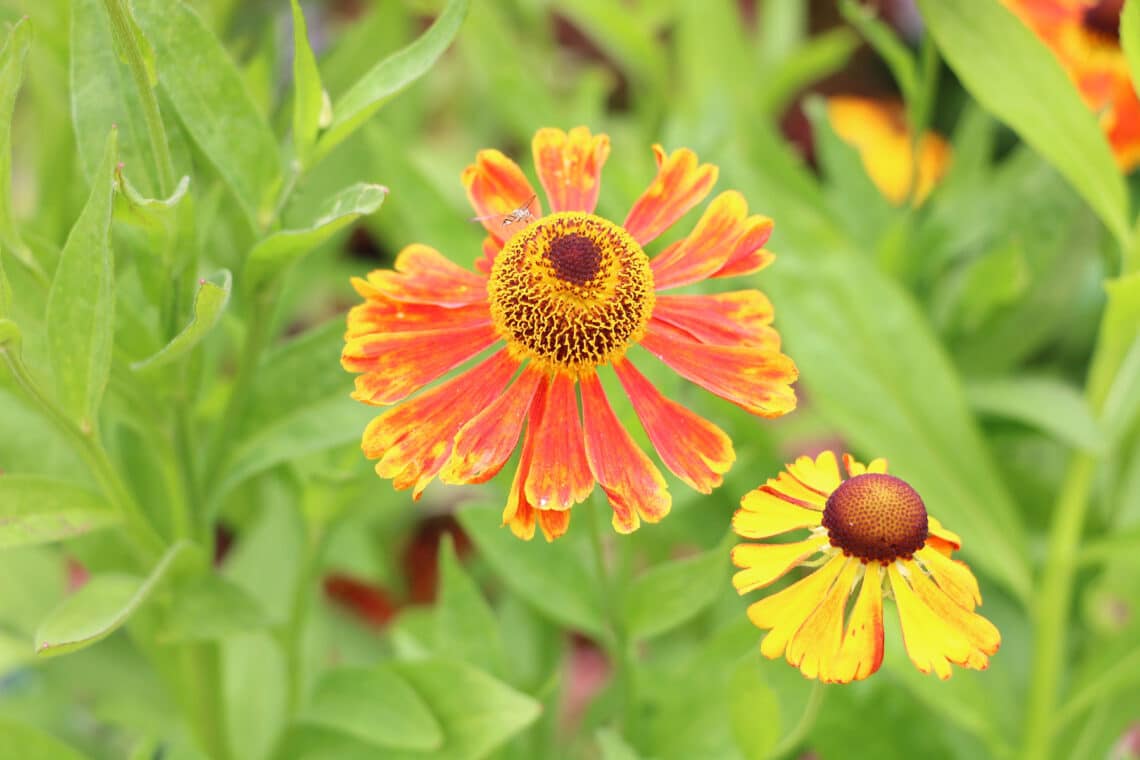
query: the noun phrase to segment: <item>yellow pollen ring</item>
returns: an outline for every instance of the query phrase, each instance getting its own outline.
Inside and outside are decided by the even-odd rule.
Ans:
[[[552,372],[576,374],[623,357],[628,347],[642,338],[656,301],[650,261],[638,243],[621,227],[598,216],[577,212],[559,212],[542,218],[515,234],[495,259],[488,286],[491,314],[495,327],[516,360],[530,359]]]

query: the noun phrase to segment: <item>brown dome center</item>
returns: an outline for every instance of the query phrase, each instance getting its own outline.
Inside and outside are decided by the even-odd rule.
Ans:
[[[903,480],[886,474],[868,473],[845,480],[827,499],[821,525],[828,530],[831,543],[848,554],[869,562],[875,561],[886,564],[898,559],[908,559],[925,543],[928,533],[927,515],[922,499],[914,489]]]

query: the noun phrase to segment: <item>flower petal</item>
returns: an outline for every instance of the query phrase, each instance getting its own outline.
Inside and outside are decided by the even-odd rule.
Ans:
[[[944,528],[940,522],[932,516],[928,515],[928,535],[926,545],[931,547],[948,557],[961,548],[961,538],[955,533]]]
[[[982,601],[979,587],[976,578],[965,563],[952,559],[938,550],[928,546],[924,546],[914,554],[942,590],[960,606],[968,610],[973,610]]]
[[[768,263],[773,257],[761,249],[770,236],[773,224],[771,219],[760,215],[748,217],[747,204],[742,194],[736,191],[727,191],[717,196],[709,205],[691,233],[651,260],[656,289],[663,290],[695,283],[717,275],[727,267],[730,273],[742,274],[753,271]]]
[[[553,377],[545,395],[536,397],[535,407],[539,412],[531,417],[534,428],[534,456],[524,484],[525,494],[528,501],[539,509],[567,509],[584,500],[592,490],[594,481],[587,462],[582,427],[573,379],[560,373]]]
[[[697,342],[720,345],[772,345],[771,325],[774,314],[771,303],[763,293],[754,290],[708,295],[657,295],[652,317],[682,330]]]
[[[610,152],[610,140],[606,134],[592,135],[586,127],[574,127],[568,134],[559,129],[545,128],[538,130],[532,142],[532,147],[537,174],[550,202],[552,212],[569,211],[593,212],[596,206],[602,168]]]
[[[666,157],[664,149],[656,144],[653,148],[658,166],[658,173],[655,179],[633,206],[623,225],[639,244],[644,245],[656,238],[706,197],[715,183],[718,175],[718,168],[710,164],[698,165],[698,159],[695,153],[688,149],[679,149]]]
[[[406,333],[420,331],[464,329],[491,322],[489,307],[486,303],[477,303],[452,308],[435,305],[395,301],[378,294],[353,307],[348,314],[345,341],[371,334]]]
[[[365,403],[376,405],[395,403],[492,345],[498,338],[489,320],[486,324],[456,330],[434,330],[405,333],[371,334],[349,340],[342,351],[341,364],[346,371],[367,373],[356,378],[352,397]]]
[[[758,628],[771,630],[761,643],[761,653],[771,660],[784,654],[788,642],[821,601],[849,559],[837,552],[830,560],[810,574],[784,589],[750,605],[747,612],[749,618]]]
[[[490,236],[485,237],[482,246],[484,256],[476,260],[475,267],[478,271],[486,275],[491,273],[495,259],[503,246],[502,242]]]
[[[824,535],[813,535],[803,541],[788,543],[739,544],[734,547],[731,554],[733,563],[742,569],[733,575],[733,584],[738,593],[742,594],[771,584],[828,544],[828,537]]]
[[[837,459],[833,451],[826,450],[818,454],[814,460],[809,456],[798,457],[795,462],[787,466],[787,471],[797,481],[826,499],[841,483]]]
[[[882,566],[876,563],[870,563],[865,566],[860,593],[852,610],[839,652],[827,672],[820,676],[826,682],[845,683],[866,678],[878,670],[882,662],[884,647],[884,638],[882,596]]]
[[[503,225],[503,217],[530,202],[533,216],[541,216],[541,204],[536,200],[531,200],[536,194],[529,182],[517,164],[498,150],[489,149],[477,152],[475,163],[465,168],[461,175],[461,179],[477,217],[489,234],[502,244],[517,230],[518,225]]]
[[[548,509],[546,510],[537,510],[537,518],[539,526],[548,543],[563,535],[567,531],[571,515],[570,510],[558,510]]]
[[[695,490],[707,494],[723,482],[723,474],[729,470],[735,458],[731,441],[727,435],[715,425],[677,403],[663,397],[649,381],[630,363],[624,359],[613,362],[613,366],[650,440],[665,466],[680,479]]]
[[[855,558],[847,558],[836,581],[830,587],[816,608],[812,611],[793,635],[786,648],[785,655],[788,662],[799,669],[804,676],[810,679],[829,676],[834,662],[838,655],[843,639],[844,629],[843,625],[845,608],[857,573],[862,564]]]
[[[819,510],[790,499],[772,487],[765,485],[750,492],[741,499],[741,508],[734,514],[732,522],[733,530],[739,535],[746,538],[765,538],[804,528],[817,527],[821,524],[822,514]]]
[[[485,482],[499,472],[515,449],[525,420],[530,412],[537,391],[547,378],[544,374],[529,365],[508,389],[478,414],[463,425],[456,436],[453,453],[439,476],[444,482],[456,484]]]
[[[399,490],[414,487],[414,498],[418,499],[423,489],[438,472],[450,454],[454,436],[461,426],[501,393],[518,365],[505,351],[500,351],[476,367],[447,381],[412,400],[388,410],[370,422],[362,437],[362,449],[368,458],[379,460],[374,468],[381,477],[392,479],[394,487]]]
[[[435,249],[421,244],[413,244],[403,249],[397,256],[394,270],[375,270],[369,273],[366,284],[356,279],[354,284],[359,292],[367,298],[371,291],[396,301],[452,307],[487,302],[486,276],[466,270],[448,259]]]
[[[636,443],[614,414],[596,374],[590,372],[580,379],[584,417],[586,455],[592,473],[607,495],[614,513],[612,526],[620,533],[630,533],[638,527],[641,519],[651,523],[660,521],[670,510],[671,498],[662,475]]]

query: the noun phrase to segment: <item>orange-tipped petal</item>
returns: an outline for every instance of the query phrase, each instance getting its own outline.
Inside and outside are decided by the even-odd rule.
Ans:
[[[652,318],[665,322],[687,334],[697,342],[719,345],[770,345],[776,340],[772,335],[773,307],[767,297],[759,291],[750,290],[708,295],[657,295]]]
[[[707,345],[686,340],[661,329],[661,323],[651,320],[642,345],[683,377],[760,417],[777,417],[792,411],[797,403],[791,385],[799,375],[790,357],[768,347]]]
[[[786,648],[785,655],[788,662],[799,669],[804,676],[810,679],[821,678],[828,680],[843,641],[843,629],[844,614],[855,576],[861,565],[857,560],[849,559],[844,565],[837,579],[822,598],[819,604],[809,615],[793,635]]]
[[[656,238],[706,197],[714,185],[718,175],[718,168],[710,164],[699,164],[696,154],[688,149],[680,149],[667,156],[660,144],[653,147],[658,167],[658,175],[632,208],[623,225],[639,244],[644,245]]]
[[[536,216],[542,216],[538,200],[530,201],[536,195],[529,182],[517,164],[498,150],[489,149],[478,152],[475,162],[464,169],[461,179],[477,217],[489,234],[500,243],[505,242],[517,229],[518,225],[503,225],[503,217],[531,201],[531,211],[537,210]]]
[[[651,523],[657,522],[667,514],[671,506],[671,497],[661,474],[620,423],[607,400],[597,375],[591,372],[580,380],[583,401],[586,453],[591,472],[608,496],[613,512],[613,526],[619,533],[629,533],[637,528],[641,519]]]
[[[828,543],[827,535],[814,535],[805,540],[791,543],[757,544],[746,543],[736,545],[731,552],[733,564],[742,569],[733,575],[733,584],[737,591],[742,594],[771,584],[818,551]]]
[[[453,454],[439,476],[446,483],[482,483],[499,472],[515,449],[525,420],[531,409],[533,400],[540,385],[544,384],[547,377],[529,365],[511,386],[480,413],[463,425],[456,437]]]
[[[944,528],[940,522],[932,516],[928,515],[928,535],[926,545],[949,557],[961,548],[961,538],[955,533]]]
[[[723,474],[729,470],[735,458],[731,441],[727,435],[715,425],[675,402],[663,397],[643,375],[627,360],[618,360],[613,366],[650,440],[665,466],[686,484],[702,493],[709,493],[723,482]]]
[[[771,629],[761,643],[761,653],[771,660],[784,654],[788,642],[824,597],[849,559],[840,554],[836,554],[820,568],[788,587],[750,605],[747,612],[749,619],[760,629]]]
[[[421,244],[413,244],[403,249],[397,256],[394,270],[375,270],[369,273],[366,287],[395,301],[452,307],[486,302],[486,276],[465,269],[452,262],[435,249]],[[360,293],[368,298],[368,292],[362,291],[362,284],[354,283]]]
[[[771,219],[761,216],[747,216],[747,202],[738,191],[727,191],[717,196],[709,205],[692,232],[685,238],[670,246],[651,261],[656,289],[661,290],[683,286],[721,275],[722,269],[731,274],[752,272],[766,264],[772,257],[761,249],[770,236],[773,224]]]
[[[531,420],[536,429],[534,436],[534,455],[524,485],[526,499],[538,509],[567,509],[587,498],[593,487],[594,481],[587,462],[584,444],[584,438],[573,379],[560,373],[553,377],[544,397],[536,397],[536,409],[542,401],[543,408]]]
[[[556,128],[542,128],[536,133],[532,143],[536,171],[549,200],[552,212],[573,211],[593,213],[597,202],[602,168],[610,152],[610,140],[606,134],[592,135],[586,127],[575,127],[568,133]]]
[[[342,366],[348,371],[366,373],[356,378],[353,398],[372,405],[384,405],[399,401],[490,346],[497,340],[496,329],[489,323],[464,329],[381,334],[371,334],[349,340],[342,351]]]
[[[822,512],[815,508],[791,499],[769,486],[763,486],[746,494],[741,501],[741,508],[733,515],[732,528],[739,535],[746,538],[767,538],[794,530],[820,526],[822,518]]]
[[[883,659],[884,641],[882,598],[882,566],[876,563],[866,564],[860,593],[852,610],[839,652],[828,671],[820,675],[823,681],[845,683],[855,680],[862,680],[878,670]]]
[[[971,611],[982,602],[980,590],[976,578],[965,563],[952,559],[941,552],[929,546],[925,546],[914,554],[922,563],[941,589],[960,606]]]
[[[348,314],[345,341],[371,334],[406,333],[419,331],[463,329],[489,323],[491,319],[488,304],[478,303],[453,308],[434,305],[395,301],[382,296],[375,296],[353,307]]]
[[[567,532],[571,514],[570,510],[537,510],[537,520],[545,539],[550,543]]]
[[[440,470],[450,453],[454,436],[461,426],[501,393],[517,367],[517,363],[502,350],[481,364],[410,401],[389,410],[369,422],[362,439],[362,450],[369,459],[378,459],[376,470],[381,477],[392,479],[394,487],[400,490],[414,487],[414,497],[418,498],[423,489]]]

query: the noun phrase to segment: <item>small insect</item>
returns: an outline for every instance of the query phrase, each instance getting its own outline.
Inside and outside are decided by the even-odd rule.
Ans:
[[[474,217],[469,221],[476,222],[480,222],[492,219],[501,218],[501,225],[505,227],[517,223],[528,223],[534,220],[535,216],[530,210],[532,205],[538,196],[533,194],[524,204],[504,215],[500,214],[492,214]]]

